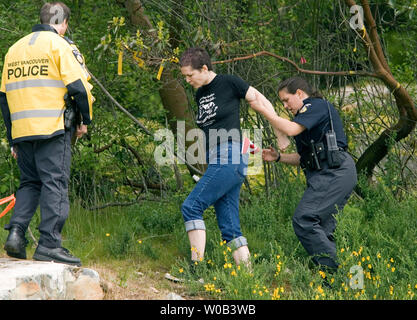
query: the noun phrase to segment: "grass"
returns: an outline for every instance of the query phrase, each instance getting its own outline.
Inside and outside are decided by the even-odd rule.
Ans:
[[[411,194],[398,201],[385,190],[378,188],[370,189],[364,200],[353,195],[342,213],[337,216],[338,222],[336,237],[340,270],[335,274],[321,273],[312,263],[292,230],[291,217],[303,190],[302,181],[291,183],[284,183],[268,197],[261,193],[249,196],[241,207],[241,221],[243,233],[248,239],[251,255],[251,270],[234,264],[231,252],[222,241],[213,209],[209,209],[204,213],[207,229],[207,243],[205,259],[197,267],[197,274],[204,278],[204,284],[194,281],[185,282],[188,295],[196,295],[214,299],[347,299],[415,299],[417,292],[417,254],[415,250],[417,242],[417,199]],[[175,276],[187,279],[194,279],[189,264],[190,249],[179,208],[188,193],[177,193],[168,201],[148,201],[135,206],[94,211],[84,210],[76,201],[72,203],[71,212],[63,231],[63,245],[83,260],[84,265],[114,265],[118,272],[121,286],[139,268],[171,273]],[[37,213],[30,226],[36,238],[40,235],[36,228],[40,220]],[[0,228],[0,240],[4,243],[8,232]],[[33,253],[35,245],[30,239],[28,257]],[[0,220],[0,227],[7,223],[10,214]],[[332,290],[323,286],[324,277],[332,286]]]

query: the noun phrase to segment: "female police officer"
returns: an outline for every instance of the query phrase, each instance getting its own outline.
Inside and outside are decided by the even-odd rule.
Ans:
[[[301,165],[306,176],[307,188],[293,215],[293,225],[295,233],[315,264],[330,271],[336,270],[338,265],[336,261],[336,246],[333,235],[336,225],[335,214],[344,207],[357,181],[356,171],[354,161],[346,151],[347,143],[340,118],[335,108],[317,93],[313,91],[311,87],[303,78],[293,77],[282,82],[278,89],[280,99],[284,105],[294,116],[292,121],[279,117],[267,111],[262,112],[273,126],[289,136],[294,136],[296,144],[297,153],[287,154],[281,154],[272,148],[263,150],[263,160],[268,161],[275,161],[295,165]]]

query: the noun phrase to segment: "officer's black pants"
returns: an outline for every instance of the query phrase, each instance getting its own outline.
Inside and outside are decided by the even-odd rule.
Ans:
[[[307,188],[300,202],[297,207],[293,217],[293,225],[295,233],[303,246],[311,257],[314,263],[332,268],[337,268],[336,255],[336,246],[333,235],[336,225],[336,221],[334,216],[338,211],[343,209],[357,182],[357,176],[354,161],[348,153],[342,152],[343,163],[338,169],[329,169],[327,163],[322,163],[322,170],[318,171],[312,171],[306,170]]]
[[[39,225],[40,236],[39,240],[39,244],[51,248],[61,247],[61,232],[69,212],[68,185],[70,172],[71,152],[70,146],[71,140],[71,133],[67,130],[65,133],[48,139],[32,141],[21,142],[17,144],[17,161],[20,172],[20,185],[16,193],[16,202],[13,214],[8,225],[4,226],[6,230],[15,224],[19,225],[26,230],[39,204],[40,205],[41,221]]]

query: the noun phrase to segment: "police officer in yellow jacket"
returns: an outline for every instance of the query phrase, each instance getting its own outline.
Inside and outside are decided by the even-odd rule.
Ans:
[[[87,132],[87,126],[91,123],[93,98],[90,91],[92,87],[88,82],[88,75],[81,55],[69,40],[64,38],[70,15],[70,9],[60,1],[44,4],[40,12],[41,23],[33,27],[32,32],[15,43],[9,50],[5,58],[0,91],[0,103],[9,142],[12,148],[12,154],[16,158],[20,172],[20,185],[16,193],[16,201],[14,213],[5,228],[10,231],[4,247],[9,256],[25,259],[27,242],[25,233],[39,204],[41,215],[39,244],[33,256],[34,260],[51,261],[76,265],[81,265],[81,261],[61,245],[61,233],[69,212],[68,187],[71,157],[71,134],[80,137]],[[64,128],[64,114],[65,106],[64,97],[67,93],[74,100],[81,115],[82,123],[69,129]]]

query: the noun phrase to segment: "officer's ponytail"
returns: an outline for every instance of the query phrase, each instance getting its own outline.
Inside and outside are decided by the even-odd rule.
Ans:
[[[281,82],[278,87],[278,92],[279,92],[284,89],[285,89],[291,94],[295,94],[298,89],[302,90],[303,91],[310,97],[315,98],[319,98],[323,99],[323,97],[321,93],[314,89],[312,87],[304,78],[298,77],[291,77]]]

